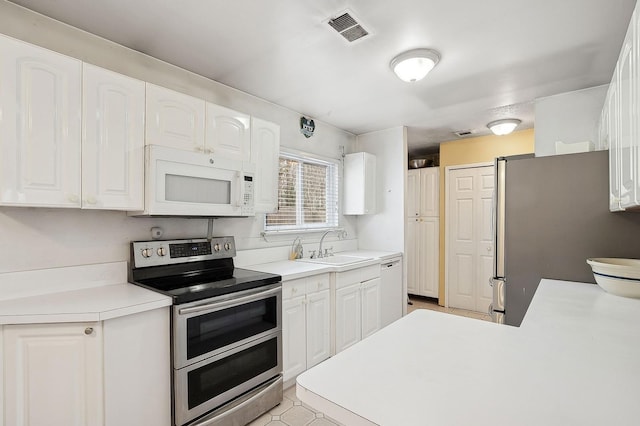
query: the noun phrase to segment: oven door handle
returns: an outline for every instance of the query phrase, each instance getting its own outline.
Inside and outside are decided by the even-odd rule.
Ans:
[[[187,315],[192,313],[196,313],[204,311],[218,310],[264,298],[268,296],[275,295],[281,292],[281,287],[275,288],[248,295],[240,298],[231,299],[226,301],[220,301],[186,308],[182,308],[178,310],[179,315]]]

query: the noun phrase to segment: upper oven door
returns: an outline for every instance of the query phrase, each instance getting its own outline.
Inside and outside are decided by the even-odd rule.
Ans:
[[[245,201],[245,175],[242,162],[216,159],[206,154],[184,151],[149,144],[146,149],[145,214],[152,215],[218,216],[246,216]]]
[[[173,328],[174,368],[179,369],[243,344],[281,330],[282,306],[281,283],[273,285],[245,291],[173,307]]]

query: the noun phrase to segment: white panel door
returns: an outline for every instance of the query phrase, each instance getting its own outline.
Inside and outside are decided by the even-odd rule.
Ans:
[[[330,357],[331,346],[330,337],[330,322],[331,308],[330,304],[331,300],[330,295],[329,289],[309,294],[306,299],[306,319],[307,369]]]
[[[610,188],[609,207],[610,211],[618,211],[623,210],[621,206],[621,150],[619,138],[619,119],[618,92],[617,88],[618,80],[616,76],[618,72],[617,66],[614,71],[614,77],[611,82],[607,95],[606,101],[608,105],[607,108],[609,115],[608,125],[609,145],[609,178]]]
[[[361,285],[362,311],[362,337],[363,339],[371,335],[380,329],[381,325],[381,309],[380,286],[380,278],[376,278],[362,283]]]
[[[448,248],[447,269],[448,306],[482,312],[486,312],[491,301],[491,295],[489,283],[492,274],[493,250],[493,239],[491,227],[491,216],[493,188],[493,166],[452,170],[449,174],[449,198],[447,208],[447,218],[449,233],[446,243]]]
[[[439,219],[436,217],[420,217],[418,225],[418,232],[416,233],[419,247],[420,259],[417,263],[417,276],[419,284],[419,295],[437,298],[439,293]]]
[[[254,201],[255,212],[271,213],[277,211],[279,163],[280,135],[280,128],[277,124],[256,118],[252,118],[251,125],[251,160],[255,164]]]
[[[356,283],[336,290],[335,310],[336,314],[336,331],[335,335],[336,343],[335,351],[338,353],[361,340],[361,296],[360,283]]]
[[[420,169],[420,216],[426,216],[435,217],[439,216],[439,167],[428,168]]]
[[[489,306],[492,302],[492,288],[489,282],[493,275],[493,247],[494,241],[492,221],[493,213],[494,173],[494,166],[478,168],[479,202],[479,214],[477,227],[478,231],[477,239],[478,249],[478,257],[476,265],[476,291],[476,310],[484,313],[488,312]]]
[[[99,323],[68,323],[66,324],[12,325],[4,326],[5,392],[5,424],[15,426],[49,426],[54,425],[77,426],[97,426],[103,424],[102,333]]]
[[[137,210],[144,210],[144,133],[145,83],[89,64],[84,64],[83,75],[83,98],[82,183],[82,207],[90,209]]]
[[[190,151],[204,151],[205,111],[205,101],[201,99],[148,83],[146,83],[146,137],[145,144],[152,144]]]
[[[305,295],[282,301],[283,333],[283,380],[286,381],[295,377],[306,370],[306,342]]]
[[[420,218],[407,218],[406,248],[407,270],[407,293],[415,295],[420,295],[420,277],[419,272],[420,268],[419,263],[421,259],[420,252],[421,239],[418,233],[420,226]]]
[[[205,150],[211,153],[218,158],[229,159],[248,162],[251,158],[251,149],[250,116],[224,107],[207,102],[206,111]]]
[[[407,209],[406,214],[408,218],[412,218],[420,216],[420,170],[415,169],[413,170],[409,170],[407,176],[407,193],[406,191],[407,198],[406,205]]]
[[[4,36],[0,36],[0,157],[0,203],[8,205],[64,207],[80,207],[81,81],[81,61]]]

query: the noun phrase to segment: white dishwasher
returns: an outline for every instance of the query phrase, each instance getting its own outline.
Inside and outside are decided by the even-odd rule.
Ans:
[[[402,317],[403,305],[406,302],[402,292],[403,285],[402,284],[403,270],[402,265],[402,256],[392,258],[387,260],[383,260],[381,264],[380,282],[381,292],[381,327],[384,327]]]

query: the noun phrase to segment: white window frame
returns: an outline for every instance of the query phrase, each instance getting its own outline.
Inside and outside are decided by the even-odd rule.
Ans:
[[[335,223],[326,222],[322,223],[303,224],[304,211],[301,205],[303,201],[300,191],[302,191],[302,174],[298,174],[299,181],[297,186],[299,190],[296,197],[296,225],[267,225],[267,213],[264,219],[264,233],[286,233],[315,232],[324,231],[330,229],[338,229],[340,226],[340,215],[341,211],[340,190],[342,177],[340,163],[338,159],[329,158],[314,154],[293,150],[281,150],[279,156],[278,161],[283,157],[290,158],[302,162],[330,166],[333,173],[329,173],[329,178],[326,184],[327,190],[327,204],[334,203],[334,210],[333,214]],[[329,194],[329,188],[333,188],[334,194]]]

